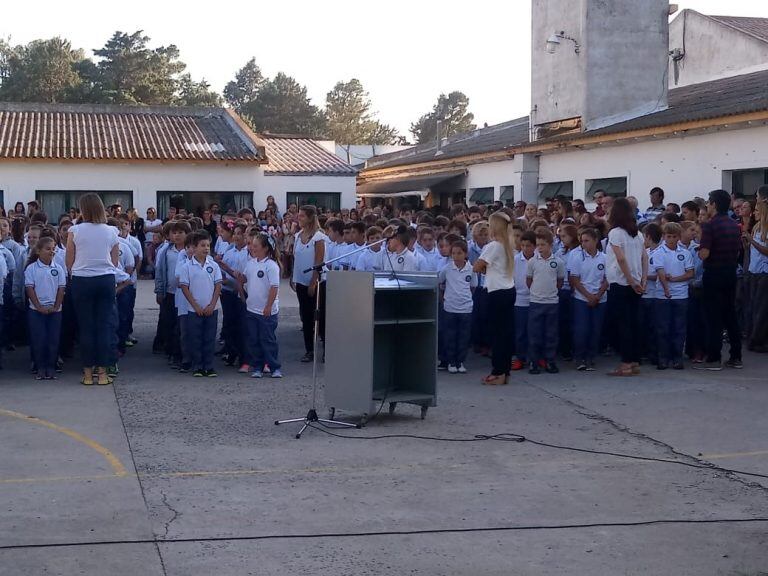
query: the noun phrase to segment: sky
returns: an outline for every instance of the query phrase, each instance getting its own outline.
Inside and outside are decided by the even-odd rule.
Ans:
[[[410,124],[433,107],[439,94],[459,90],[467,94],[477,125],[493,124],[527,115],[530,104],[530,0],[476,0],[467,3],[448,0],[389,0],[382,2],[339,0],[287,0],[267,2],[232,0],[221,5],[173,0],[134,0],[112,10],[104,0],[38,0],[34,2],[9,2],[1,9],[0,36],[16,44],[60,35],[87,52],[102,46],[114,31],[132,32],[141,29],[151,38],[151,47],[176,43],[194,79],[205,78],[219,93],[246,61],[253,56],[267,77],[284,71],[306,86],[313,103],[323,106],[326,94],[338,81],[359,78],[368,91],[379,119],[398,128],[407,137]],[[691,8],[707,14],[768,17],[768,3],[763,0],[691,0],[678,2],[680,9]]]

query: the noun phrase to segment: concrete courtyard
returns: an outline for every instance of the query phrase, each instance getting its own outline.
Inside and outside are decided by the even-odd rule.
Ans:
[[[413,439],[345,440],[311,429],[297,442],[293,426],[275,427],[276,418],[303,416],[311,399],[311,366],[297,362],[302,352],[295,298],[283,287],[280,337],[285,379],[255,381],[219,365],[219,379],[197,379],[170,371],[163,357],[149,353],[157,314],[149,283],[141,282],[135,329],[140,343],[127,354],[114,387],[79,386],[77,365],[71,362],[57,382],[36,382],[28,372],[28,350],[7,354],[0,378],[0,575],[281,575],[308,573],[350,575],[756,575],[768,573],[768,479],[710,469],[558,450],[526,442],[480,442],[446,443]],[[698,464],[705,463],[768,475],[768,357],[747,354],[744,370],[715,372],[645,370],[639,378],[611,379],[604,372],[578,373],[565,364],[560,375],[516,373],[507,387],[481,387],[488,360],[472,356],[467,376],[439,374],[438,403],[422,422],[417,407],[401,406],[393,417],[385,410],[363,430],[342,433],[353,438],[387,433],[469,438],[476,434],[517,433],[541,442]]]

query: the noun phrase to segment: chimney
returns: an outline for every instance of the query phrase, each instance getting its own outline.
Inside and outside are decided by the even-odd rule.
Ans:
[[[443,154],[442,150],[443,142],[442,134],[443,128],[443,122],[440,118],[436,122],[436,151],[435,156]]]

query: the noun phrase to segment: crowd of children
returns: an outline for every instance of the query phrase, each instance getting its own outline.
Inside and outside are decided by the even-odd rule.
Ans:
[[[255,378],[282,377],[277,331],[280,278],[288,274],[299,297],[306,345],[305,361],[312,361],[312,327],[315,290],[324,291],[323,272],[305,272],[319,262],[334,260],[329,269],[368,271],[417,271],[437,274],[440,289],[438,369],[465,374],[468,351],[493,357],[493,372],[483,382],[502,385],[510,372],[525,369],[531,374],[559,372],[558,361],[571,362],[578,371],[594,371],[599,357],[611,350],[613,329],[622,319],[609,314],[608,260],[616,261],[608,236],[612,198],[598,193],[596,211],[588,212],[582,203],[558,197],[543,207],[518,202],[514,207],[453,205],[446,215],[434,210],[389,212],[379,207],[320,214],[314,207],[292,207],[267,230],[253,212],[223,215],[216,221],[178,214],[165,222],[155,236],[152,265],[159,316],[152,351],[166,355],[171,368],[200,377],[215,377],[214,356],[220,353],[223,363]],[[640,356],[658,369],[684,369],[686,356],[694,365],[705,361],[710,313],[702,298],[706,250],[700,251],[702,232],[713,212],[700,200],[662,206],[663,191],[654,188],[651,207],[643,214],[630,198],[648,258],[638,306]],[[29,342],[32,370],[38,379],[53,379],[73,352],[78,332],[69,294],[66,252],[69,230],[76,223],[66,214],[54,226],[37,206],[32,214],[0,217],[0,278],[3,288],[0,311],[0,340],[3,350],[12,350],[19,342]],[[751,351],[768,352],[768,187],[762,186],[752,201],[733,197],[730,217],[739,224],[742,237],[736,296],[740,327]],[[107,220],[118,232],[111,375],[118,373],[118,361],[136,342],[133,331],[137,276],[148,260],[128,216],[120,214]]]

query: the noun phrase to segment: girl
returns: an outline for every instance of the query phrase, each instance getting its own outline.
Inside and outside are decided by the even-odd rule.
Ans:
[[[320,278],[319,272],[315,270],[308,270],[323,263],[325,256],[325,235],[321,232],[316,207],[311,205],[306,205],[301,207],[298,215],[299,231],[295,238],[294,251],[294,270],[291,282],[291,287],[297,294],[305,348],[305,353],[301,360],[306,363],[314,361],[314,338],[313,323],[316,293]],[[320,310],[324,309],[321,301]]]
[[[61,327],[61,311],[66,283],[66,275],[64,269],[54,262],[55,240],[49,237],[45,237],[38,240],[31,254],[24,273],[26,292],[29,302],[28,321],[31,347],[34,363],[37,370],[36,380],[54,380]]]
[[[748,242],[750,252],[749,265],[749,289],[752,314],[747,345],[750,350],[762,353],[768,352],[768,185],[763,185],[758,188],[756,199],[756,211],[757,221],[750,235],[745,233],[745,238]]]
[[[451,247],[451,254],[452,262],[440,272],[438,277],[440,286],[444,312],[440,329],[445,350],[449,373],[467,373],[464,364],[471,337],[471,329],[473,301],[472,296],[477,284],[477,275],[473,274],[471,265],[468,261],[468,250],[466,242],[461,239],[453,243]]]
[[[573,357],[573,331],[572,288],[569,282],[569,272],[575,259],[581,256],[581,251],[578,232],[576,226],[569,224],[559,226],[559,234],[561,245],[555,256],[560,258],[565,266],[566,271],[563,286],[559,291],[559,351],[564,361],[571,361]]]
[[[265,366],[269,366],[272,378],[282,378],[278,344],[276,333],[278,323],[279,305],[278,293],[281,273],[279,263],[279,255],[273,238],[263,233],[257,233],[252,236],[250,244],[250,258],[245,266],[244,273],[244,282],[247,286],[246,313],[247,338],[246,347],[248,362],[252,368],[251,378],[262,378]]]
[[[473,267],[473,272],[486,275],[486,288],[488,292],[489,316],[491,327],[492,373],[483,379],[483,383],[489,385],[502,385],[507,383],[512,358],[515,333],[514,324],[514,304],[515,300],[514,271],[515,251],[511,219],[505,212],[495,212],[489,217],[490,235],[492,241],[487,244]]]

